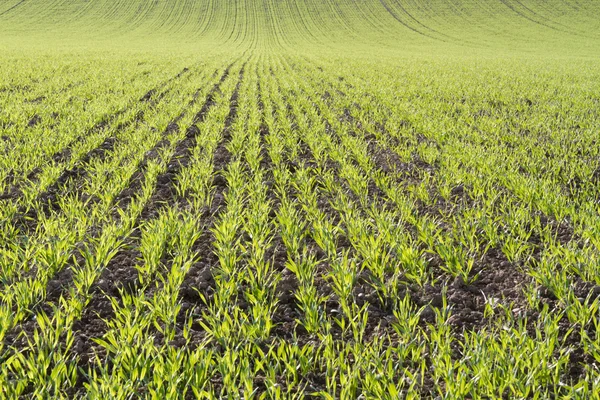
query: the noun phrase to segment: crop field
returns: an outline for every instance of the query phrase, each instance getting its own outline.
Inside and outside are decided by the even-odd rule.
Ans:
[[[335,399],[593,399],[600,394],[600,2],[572,0],[363,0],[77,0],[0,0],[0,399],[179,399],[212,398],[277,399],[310,398]]]

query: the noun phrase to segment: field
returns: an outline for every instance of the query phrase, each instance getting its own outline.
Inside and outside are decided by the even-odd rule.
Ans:
[[[600,2],[571,0],[435,0],[420,2],[413,0],[162,0],[0,0],[0,398],[176,399],[207,398],[439,399],[600,398]]]

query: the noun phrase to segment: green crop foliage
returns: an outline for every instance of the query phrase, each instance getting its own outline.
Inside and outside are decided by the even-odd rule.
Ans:
[[[0,0],[0,399],[213,399],[357,399],[526,399],[593,399],[600,393],[600,2],[568,0],[363,0],[89,0]]]

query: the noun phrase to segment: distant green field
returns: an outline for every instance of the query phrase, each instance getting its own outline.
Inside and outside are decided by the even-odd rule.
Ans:
[[[102,0],[0,0],[2,43],[22,47],[24,43],[34,43],[45,49],[52,50],[56,47],[105,47],[131,50],[135,47],[168,49],[173,51],[224,45],[229,54],[234,48],[302,50],[313,50],[314,45],[325,51],[334,46],[348,50],[358,48],[375,52],[404,52],[411,50],[421,53],[428,52],[473,55],[473,51],[512,51],[516,49],[545,54],[596,55],[600,38],[600,5],[597,1],[560,0],[503,0],[482,2],[474,0],[432,0],[425,2],[414,0],[235,0],[229,1],[199,0],[132,0],[124,1]]]
[[[358,399],[593,399],[600,393],[600,1],[573,0],[232,0],[0,0],[0,399],[88,398],[93,399],[291,398]]]

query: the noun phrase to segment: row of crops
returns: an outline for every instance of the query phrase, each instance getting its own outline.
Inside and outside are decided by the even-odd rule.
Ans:
[[[88,398],[92,399],[291,398],[357,399],[597,398],[600,388],[600,83],[598,3],[573,0],[478,1],[340,0],[128,1],[0,0],[0,399]]]

